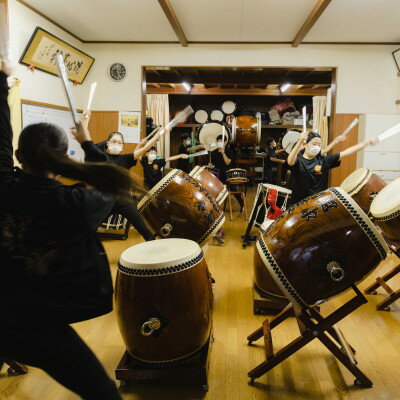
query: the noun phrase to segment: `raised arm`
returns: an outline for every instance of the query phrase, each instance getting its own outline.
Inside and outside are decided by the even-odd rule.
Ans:
[[[207,148],[205,146],[200,144],[201,145],[198,145],[187,148],[187,151],[191,152],[192,151],[201,150],[199,149],[203,149]]]
[[[9,89],[7,79],[9,71],[5,64],[1,64],[0,71],[0,174],[12,174],[14,165],[13,158],[13,153],[12,140],[13,136],[10,118],[10,111],[8,103],[8,93]]]
[[[379,139],[377,137],[373,137],[373,138],[366,139],[363,141],[353,146],[348,148],[340,153],[339,161],[340,160],[344,159],[343,158],[355,153],[361,150],[367,146],[370,145],[375,145],[379,143]]]
[[[157,132],[153,137],[142,146],[142,142],[140,143],[139,144],[134,151],[133,155],[135,160],[136,159],[141,158],[149,149],[155,145],[158,140],[159,140],[160,136],[159,132]]]
[[[293,148],[288,157],[287,162],[289,166],[293,166],[295,163],[298,155],[300,151],[303,147],[307,139],[308,135],[308,133],[306,132],[302,132],[298,141],[294,147]]]

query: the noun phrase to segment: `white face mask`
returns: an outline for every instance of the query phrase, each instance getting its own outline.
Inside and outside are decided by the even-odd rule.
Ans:
[[[108,145],[108,149],[110,153],[115,155],[121,153],[123,146],[119,144],[115,143],[111,143]]]
[[[217,141],[217,147],[219,148],[223,148],[224,147],[224,143],[221,141]]]
[[[148,157],[148,158],[150,161],[154,161],[157,157],[157,155],[152,153],[153,154],[149,154]]]
[[[317,145],[307,145],[306,150],[309,155],[313,157],[315,157],[321,150],[321,146]]]
[[[191,141],[190,140],[186,140],[185,143],[186,145],[190,145],[191,143]]]

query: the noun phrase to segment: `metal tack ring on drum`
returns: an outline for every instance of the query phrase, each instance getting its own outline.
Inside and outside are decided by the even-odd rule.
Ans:
[[[341,268],[339,263],[335,261],[332,261],[327,264],[327,269],[330,274],[332,280],[339,282],[340,281],[344,279],[345,273],[343,269]]]
[[[143,324],[141,328],[141,334],[144,336],[151,336],[156,330],[160,329],[161,325],[161,323],[159,319],[155,318],[151,318]]]
[[[171,233],[173,229],[173,226],[171,224],[167,223],[161,228],[160,232],[163,237],[168,237]]]

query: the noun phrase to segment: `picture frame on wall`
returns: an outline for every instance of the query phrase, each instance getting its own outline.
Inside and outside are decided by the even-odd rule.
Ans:
[[[398,71],[399,73],[400,71],[400,48],[392,52],[392,54],[394,58]]]
[[[42,71],[58,76],[58,72],[55,58],[56,54],[62,52],[69,80],[82,84],[85,79],[95,59],[40,27],[36,27],[19,61],[21,63]]]

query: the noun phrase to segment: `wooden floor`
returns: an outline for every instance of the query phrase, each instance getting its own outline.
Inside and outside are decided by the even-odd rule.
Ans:
[[[305,399],[400,400],[400,302],[393,305],[390,312],[375,311],[375,305],[383,299],[384,294],[381,288],[376,296],[368,296],[369,302],[338,325],[358,353],[359,366],[375,384],[372,389],[359,389],[353,385],[353,376],[335,360],[325,347],[316,340],[258,380],[253,387],[248,385],[247,372],[263,360],[264,352],[260,344],[248,348],[246,339],[247,335],[260,326],[264,317],[252,315],[252,257],[254,246],[242,250],[240,239],[245,230],[246,223],[236,210],[233,222],[227,221],[224,228],[227,234],[226,245],[221,247],[210,244],[205,247],[206,260],[215,279],[214,292],[215,296],[213,320],[215,340],[212,347],[209,375],[209,391],[205,394],[200,388],[177,386],[139,385],[120,388],[124,399],[162,400],[197,399],[229,400],[238,399],[271,399],[275,400],[294,399]],[[77,400],[77,396],[69,392],[39,370],[31,368],[26,376],[9,376],[4,367],[0,373],[0,399],[19,400]],[[74,325],[77,330],[96,353],[110,375],[114,377],[114,370],[124,351],[124,345],[119,333],[114,312],[103,317]],[[127,241],[109,241],[105,243],[114,276],[116,271],[116,263],[122,250],[141,241],[132,230]],[[297,325],[294,320],[290,319],[274,330],[274,344],[278,349],[298,335]],[[372,280],[394,266],[398,259],[391,255],[368,279],[359,285],[361,289],[365,288]],[[352,296],[349,292],[329,301],[322,309],[323,314]],[[394,278],[390,282],[396,289],[400,287],[400,278]]]

